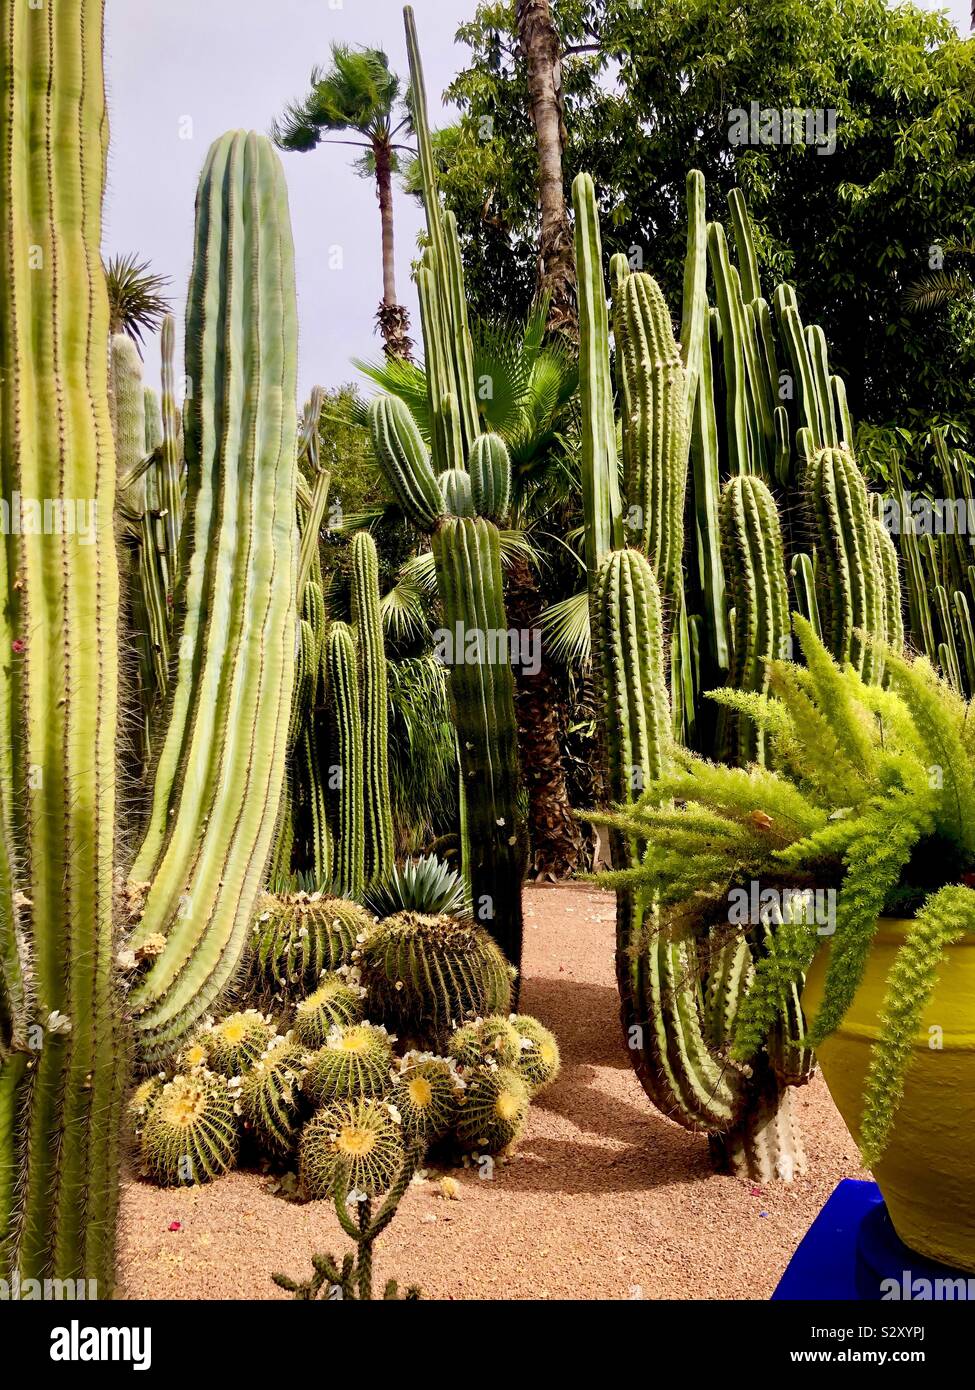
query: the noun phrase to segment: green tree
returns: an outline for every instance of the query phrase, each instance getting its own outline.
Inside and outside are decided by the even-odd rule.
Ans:
[[[376,317],[389,356],[409,357],[411,349],[408,312],[398,301],[396,292],[392,184],[401,148],[395,137],[409,125],[409,117],[401,106],[401,82],[390,70],[385,53],[378,49],[332,44],[332,69],[314,68],[311,77],[311,91],[303,101],[290,104],[272,126],[271,137],[281,150],[308,151],[323,143],[350,145],[364,150],[354,166],[361,177],[374,178],[381,218],[383,297]],[[323,138],[351,131],[362,138],[355,141]]]
[[[794,282],[806,317],[825,327],[835,367],[847,380],[854,417],[880,425],[899,425],[917,438],[944,424],[954,439],[973,432],[975,409],[970,383],[975,362],[973,318],[948,300],[919,316],[905,297],[951,247],[969,237],[975,210],[975,43],[961,40],[946,16],[876,0],[563,0],[553,11],[562,46],[562,96],[566,133],[562,170],[567,181],[582,169],[592,172],[604,206],[604,250],[640,257],[674,300],[683,266],[683,183],[689,166],[702,169],[718,217],[730,187],[741,186],[760,230],[759,256],[770,277]],[[526,68],[518,43],[514,3],[485,3],[457,35],[470,48],[470,62],[447,91],[463,112],[458,125],[438,136],[443,195],[462,225],[468,287],[479,311],[522,313],[531,294],[538,235],[538,167]],[[836,148],[829,155],[806,143],[732,144],[733,111],[749,111],[754,101],[759,109],[836,111]]]

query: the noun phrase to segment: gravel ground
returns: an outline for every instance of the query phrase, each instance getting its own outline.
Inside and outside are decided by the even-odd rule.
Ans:
[[[377,1250],[377,1275],[420,1284],[425,1297],[444,1299],[606,1298],[768,1298],[795,1248],[838,1180],[862,1175],[854,1146],[819,1077],[796,1096],[812,1174],[792,1184],[762,1186],[710,1173],[705,1139],[689,1134],[652,1110],[621,1048],[613,970],[613,899],[580,885],[527,888],[523,1007],[557,1032],[563,1055],[562,1077],[533,1104],[520,1151],[488,1180],[459,1169],[460,1198],[444,1199],[435,1171],[411,1189]],[[203,1189],[165,1191],[133,1178],[123,1193],[119,1297],[134,1299],[268,1298],[285,1296],[269,1280],[275,1270],[306,1278],[313,1250],[343,1251],[347,1243],[326,1203],[298,1205],[273,1194],[267,1177],[238,1171]]]

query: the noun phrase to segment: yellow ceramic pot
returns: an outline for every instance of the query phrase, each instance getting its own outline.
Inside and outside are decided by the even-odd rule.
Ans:
[[[895,1116],[889,1148],[873,1170],[898,1236],[912,1250],[970,1273],[975,1273],[975,937],[969,936],[949,950],[916,1037],[903,1100]],[[889,972],[897,951],[905,940],[909,923],[893,919],[881,919],[863,980],[843,1024],[818,1050],[818,1059],[833,1099],[854,1137],[859,1132],[864,1082]],[[808,975],[802,1003],[807,1019],[813,1018],[821,1002],[829,949],[827,945],[818,955]]]

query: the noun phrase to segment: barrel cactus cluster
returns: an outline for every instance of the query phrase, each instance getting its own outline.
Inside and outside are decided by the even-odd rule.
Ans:
[[[624,1034],[636,1071],[655,1106],[687,1127],[708,1134],[717,1164],[759,1178],[790,1178],[802,1169],[805,1155],[790,1113],[790,1088],[813,1074],[798,1008],[790,1017],[794,1034],[745,1069],[728,1062],[729,1033],[766,942],[761,923],[746,941],[684,929],[626,877],[648,848],[627,823],[625,809],[680,764],[682,744],[744,767],[767,760],[761,712],[767,701],[770,662],[792,657],[791,610],[804,614],[838,660],[851,662],[866,681],[882,682],[885,670],[870,637],[901,649],[904,633],[898,566],[851,451],[852,429],[842,381],[830,372],[822,330],[802,325],[794,292],[784,284],[763,298],[748,211],[737,191],[730,200],[737,265],[720,222],[706,222],[704,179],[694,171],[688,177],[688,235],[679,344],[664,297],[653,279],[618,255],[610,261],[612,312],[607,309],[595,188],[585,174],[574,185],[576,263],[579,282],[583,487],[593,655],[603,697],[603,743],[608,799],[618,810],[593,820],[609,829],[618,900],[617,965]],[[609,329],[613,328],[622,437],[622,469],[618,462]],[[694,520],[694,535],[684,538],[685,516]],[[687,853],[706,852],[706,838]]]

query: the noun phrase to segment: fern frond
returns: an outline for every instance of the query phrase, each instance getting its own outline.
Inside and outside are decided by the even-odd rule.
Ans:
[[[946,948],[975,930],[975,891],[960,885],[950,885],[929,898],[910,927],[908,938],[899,950],[889,974],[881,1016],[881,1036],[873,1048],[865,1085],[860,1137],[860,1145],[864,1163],[869,1166],[882,1156],[889,1142],[894,1116],[902,1098],[913,1047],[923,1013],[935,987]]]

